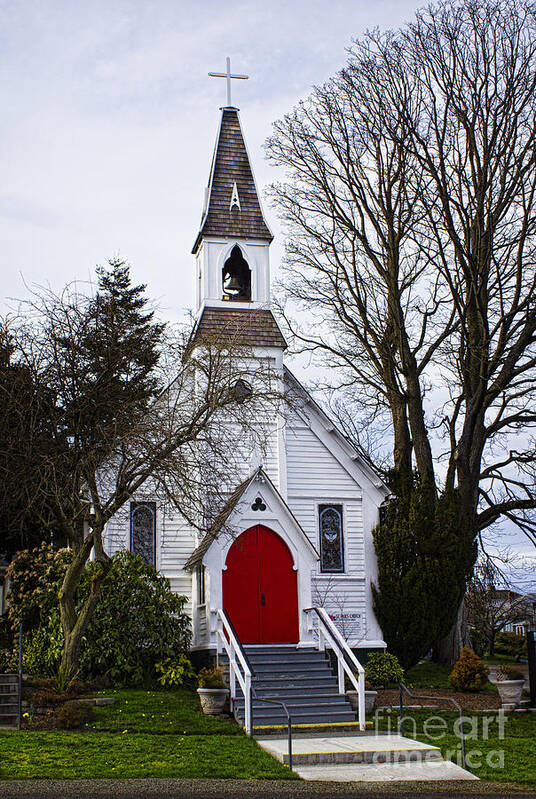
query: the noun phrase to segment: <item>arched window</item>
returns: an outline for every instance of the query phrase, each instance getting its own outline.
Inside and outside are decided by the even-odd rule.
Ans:
[[[230,301],[251,301],[251,272],[239,246],[235,245],[224,265],[222,272],[223,294],[223,299]]]
[[[319,505],[319,514],[320,549],[321,559],[321,572],[344,572],[343,520],[343,509],[342,505]]]
[[[139,555],[148,563],[156,567],[156,503],[152,502],[131,502],[130,507],[130,548],[133,553]]]

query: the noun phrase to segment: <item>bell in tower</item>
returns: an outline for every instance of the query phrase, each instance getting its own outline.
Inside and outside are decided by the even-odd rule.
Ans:
[[[251,301],[251,272],[249,267],[243,256],[239,246],[235,245],[224,265],[222,272],[223,296],[223,300],[230,301]]]

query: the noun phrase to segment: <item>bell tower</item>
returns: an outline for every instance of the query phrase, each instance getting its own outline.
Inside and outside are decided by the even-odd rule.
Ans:
[[[269,308],[270,297],[269,247],[273,237],[265,221],[240,124],[238,108],[225,106],[222,110],[200,229],[192,251],[196,258],[197,284],[197,305],[199,310],[206,306],[215,307]]]
[[[221,117],[213,157],[200,227],[192,251],[196,258],[197,306],[198,313],[194,339],[205,331],[219,330],[255,347],[285,349],[286,343],[270,310],[270,276],[269,249],[273,237],[264,217],[240,122],[238,109],[231,104],[231,78],[246,79],[245,75],[231,75],[230,60],[227,58],[227,73],[208,73],[227,80],[227,105],[221,109]]]

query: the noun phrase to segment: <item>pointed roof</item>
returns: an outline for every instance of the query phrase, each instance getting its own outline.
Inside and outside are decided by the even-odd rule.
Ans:
[[[202,236],[223,236],[233,238],[259,238],[270,241],[273,237],[264,219],[238,115],[238,109],[230,107],[222,108],[221,122],[213,158],[209,182],[207,199],[200,229],[193,248],[193,253],[197,252]]]
[[[307,536],[302,527],[274,484],[262,467],[258,467],[252,475],[237,486],[208,530],[200,543],[182,567],[187,570],[191,570],[201,563],[204,556],[222,531],[231,515],[240,503],[250,485],[254,482],[259,481],[267,485],[303,538],[311,552],[318,559],[320,554]]]

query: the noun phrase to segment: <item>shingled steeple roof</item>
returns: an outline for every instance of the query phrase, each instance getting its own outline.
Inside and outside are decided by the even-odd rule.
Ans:
[[[195,254],[203,236],[223,236],[231,238],[258,238],[271,241],[273,237],[264,219],[238,116],[238,109],[231,107],[222,108],[222,117],[211,169],[207,199],[200,229],[193,248]]]

